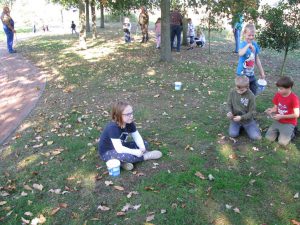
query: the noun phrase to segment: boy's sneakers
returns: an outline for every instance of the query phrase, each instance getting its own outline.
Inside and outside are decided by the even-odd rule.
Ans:
[[[135,166],[131,163],[123,162],[125,163],[121,163],[121,167],[125,170],[129,171],[133,169],[134,167]]]
[[[156,150],[152,151],[150,151],[146,152],[143,156],[144,156],[144,160],[147,160],[158,159],[162,157],[162,153],[160,151]]]

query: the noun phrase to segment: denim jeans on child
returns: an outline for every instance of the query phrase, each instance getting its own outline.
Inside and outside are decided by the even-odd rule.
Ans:
[[[295,134],[294,135],[295,126],[292,124],[287,124],[279,123],[278,121],[274,121],[272,125],[269,128],[267,132],[265,137],[270,141],[275,141],[278,136],[278,143],[285,146],[289,143],[294,136]]]
[[[232,121],[230,122],[229,131],[229,136],[234,138],[239,136],[241,127],[243,127],[247,134],[249,138],[253,140],[257,140],[261,139],[261,134],[257,124],[255,120],[252,119],[247,123],[244,124],[239,122]]]

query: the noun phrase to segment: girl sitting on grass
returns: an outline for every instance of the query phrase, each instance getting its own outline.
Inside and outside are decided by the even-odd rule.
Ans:
[[[162,156],[161,152],[156,150],[152,151],[148,151],[148,143],[144,141],[136,128],[133,118],[133,108],[128,103],[122,102],[117,102],[112,108],[112,121],[107,124],[100,137],[98,148],[99,154],[102,160],[107,161],[111,159],[117,159],[121,161],[121,165],[123,169],[128,170],[132,170],[134,166],[133,167],[133,163],[154,159],[158,159]],[[130,133],[134,141],[127,142],[127,140]]]

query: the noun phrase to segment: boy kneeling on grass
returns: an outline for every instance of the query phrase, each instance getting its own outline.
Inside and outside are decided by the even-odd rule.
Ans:
[[[231,91],[228,97],[228,105],[229,111],[226,116],[230,119],[229,136],[234,138],[239,136],[241,128],[244,128],[250,139],[255,140],[261,140],[261,134],[257,124],[254,118],[256,108],[255,97],[251,90],[250,92],[249,85],[249,78],[243,75],[235,77],[235,85],[236,85],[235,89]]]
[[[265,112],[274,120],[273,124],[270,126],[266,134],[266,138],[270,141],[275,141],[278,136],[278,143],[281,145],[286,146],[291,140],[295,135],[295,128],[297,125],[297,119],[299,116],[299,100],[297,96],[292,92],[292,88],[294,83],[290,77],[284,76],[279,79],[276,83],[278,90],[273,99],[274,106],[272,108],[268,108]]]

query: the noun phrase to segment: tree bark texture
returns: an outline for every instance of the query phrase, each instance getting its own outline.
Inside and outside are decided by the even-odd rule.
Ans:
[[[172,60],[171,50],[170,31],[170,0],[161,0],[160,6],[161,8],[161,47],[160,56],[161,54],[160,60],[163,61],[168,62]]]
[[[95,0],[91,0],[91,7],[92,21],[92,25],[93,39],[96,39],[97,37],[97,30],[96,17],[95,2]]]
[[[90,8],[89,0],[85,0],[86,5],[85,3],[86,15],[86,31],[89,32],[91,31],[90,26],[89,20],[90,22],[89,17],[89,6]]]
[[[86,21],[85,8],[85,4],[84,0],[79,0],[78,4],[79,8],[79,24],[80,28],[79,35],[79,48],[82,49],[87,49],[86,40]]]
[[[100,28],[104,28],[104,6],[101,2],[100,4],[100,8],[101,18],[101,23]]]

